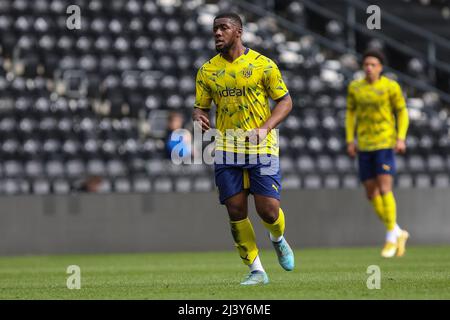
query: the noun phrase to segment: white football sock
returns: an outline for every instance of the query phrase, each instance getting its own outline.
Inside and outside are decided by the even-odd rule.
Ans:
[[[272,242],[279,242],[283,239],[283,235],[282,235],[279,237],[274,237],[270,232],[270,238]]]
[[[252,264],[249,265],[250,271],[251,272],[256,271],[256,270],[265,272],[265,271],[260,260],[259,255],[257,255]]]
[[[386,241],[389,242],[395,243],[397,242],[397,238],[400,236],[401,232],[401,231],[400,227],[396,224],[393,230],[389,231],[387,231],[386,236]]]
[[[398,238],[401,234],[402,230],[397,223],[394,228],[394,230],[396,233],[396,234]]]

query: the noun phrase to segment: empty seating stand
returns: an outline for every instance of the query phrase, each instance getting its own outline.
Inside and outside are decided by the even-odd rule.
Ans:
[[[205,192],[214,190],[212,167],[207,165],[176,165],[165,158],[164,141],[168,113],[173,110],[180,111],[189,120],[195,97],[195,79],[197,68],[215,54],[211,29],[212,19],[219,10],[218,5],[196,1],[115,0],[110,2],[99,0],[34,0],[0,1],[0,193],[9,195],[22,194],[66,194],[80,191],[78,184],[93,176],[102,178],[96,192],[140,193],[157,192]],[[270,57],[278,63],[294,102],[294,110],[280,126],[280,152],[284,189],[355,188],[359,186],[355,161],[346,155],[344,127],[346,98],[346,86],[356,72],[354,57],[327,52],[310,36],[297,36],[279,26],[268,26],[265,20],[243,12],[246,17],[244,40],[246,45]],[[409,99],[411,121],[407,155],[398,157],[396,185],[402,188],[449,188],[450,146],[448,111],[438,100],[429,98],[429,93],[406,89],[413,94]],[[81,30],[67,30],[66,25],[66,7],[73,4],[80,6],[83,18]],[[292,1],[278,13],[302,25],[306,14],[300,2]],[[343,29],[339,23],[330,23],[325,30],[341,41]],[[421,64],[412,63],[416,71]]]

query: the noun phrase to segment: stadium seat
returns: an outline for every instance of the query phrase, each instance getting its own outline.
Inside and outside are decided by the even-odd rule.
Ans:
[[[286,157],[280,157],[280,167],[282,172],[287,174],[292,173],[296,171],[294,162],[292,158],[284,156]]]
[[[132,190],[130,182],[127,178],[119,178],[115,180],[113,184],[114,191],[120,193],[128,193]]]
[[[450,178],[448,173],[439,173],[434,176],[433,186],[437,188],[446,188],[450,187]]]
[[[343,177],[341,185],[344,187],[342,188],[350,189],[354,189],[358,187],[359,185],[359,181],[357,177],[357,176],[349,174],[348,174]]]
[[[322,182],[320,176],[316,174],[309,174],[305,176],[303,180],[304,184],[304,187],[307,189],[320,189],[322,186]]]
[[[44,179],[39,179],[32,182],[32,189],[34,194],[43,195],[49,194],[51,190],[50,189],[50,184],[48,180]]]
[[[142,193],[147,193],[151,191],[151,183],[148,177],[143,176],[141,177],[135,177],[132,182],[132,190],[133,192]]]
[[[156,190],[154,191],[164,193],[171,192],[173,189],[173,184],[172,180],[166,177],[159,177],[161,178],[156,178],[153,182],[153,190]]]
[[[71,188],[70,184],[67,180],[63,179],[57,179],[52,182],[52,191],[56,194],[67,194],[71,192]]]
[[[294,174],[290,174],[292,175],[287,175],[282,178],[282,183],[283,189],[288,190],[293,190],[300,189],[302,185],[301,184],[301,178],[298,176]]]
[[[213,188],[213,183],[209,177],[199,177],[195,179],[193,186],[193,190],[197,192],[204,192],[211,191]]]
[[[412,188],[414,184],[412,175],[408,174],[409,173],[405,173],[403,174],[399,174],[396,180],[396,185],[400,188],[405,188],[403,189]]]
[[[306,173],[314,172],[315,168],[315,163],[312,157],[311,156],[303,155],[304,156],[300,156],[297,160],[297,165],[299,172]]]
[[[182,192],[187,193],[185,192],[190,192],[192,188],[192,182],[189,178],[185,177],[181,177],[181,178],[176,179],[175,184],[175,191],[180,192]]]
[[[430,175],[426,174],[418,174],[415,178],[415,187],[418,188],[425,189],[429,189],[432,185],[432,180]]]
[[[338,175],[333,174],[329,174],[324,177],[324,183],[323,181],[324,188],[331,189],[336,189],[340,187],[340,180]]]

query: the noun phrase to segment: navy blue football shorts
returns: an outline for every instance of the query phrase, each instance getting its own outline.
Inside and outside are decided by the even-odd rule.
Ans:
[[[224,204],[225,200],[239,193],[244,190],[249,190],[250,193],[260,195],[271,197],[280,200],[281,184],[281,176],[279,158],[276,156],[268,154],[260,155],[250,155],[219,151],[216,151],[214,169],[215,167],[215,182],[219,192],[220,203]]]

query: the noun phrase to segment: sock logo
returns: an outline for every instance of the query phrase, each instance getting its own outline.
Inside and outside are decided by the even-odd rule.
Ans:
[[[245,260],[250,261],[248,258],[248,254],[244,257],[243,258],[240,254],[241,259]]]

